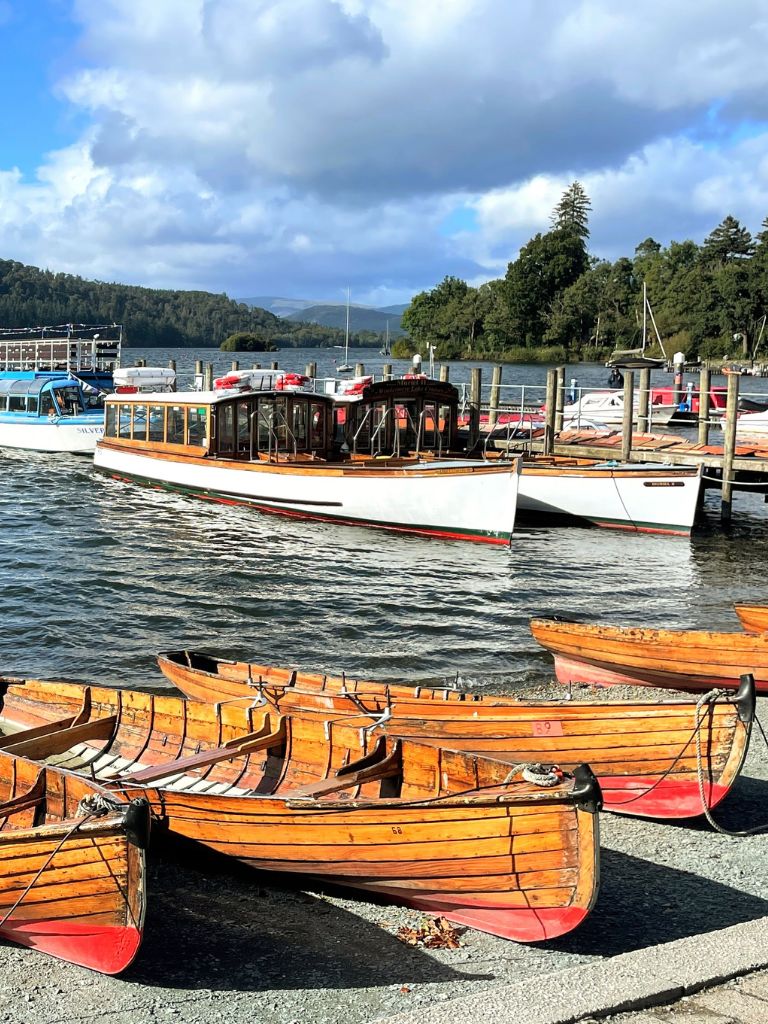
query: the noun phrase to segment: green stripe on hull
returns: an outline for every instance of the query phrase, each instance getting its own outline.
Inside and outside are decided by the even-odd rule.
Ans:
[[[454,528],[416,524],[407,525],[371,519],[352,518],[319,511],[309,512],[281,504],[273,504],[266,500],[249,498],[182,484],[177,484],[106,467],[96,466],[97,470],[113,478],[171,492],[232,505],[251,507],[266,512],[292,518],[330,522],[343,525],[362,526],[399,532],[441,537],[447,539],[464,539],[496,544],[510,544],[511,533],[478,530],[464,527]]]

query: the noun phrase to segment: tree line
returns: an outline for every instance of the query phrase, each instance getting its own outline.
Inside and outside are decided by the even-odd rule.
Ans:
[[[473,287],[457,277],[446,277],[436,288],[416,295],[401,319],[411,341],[398,343],[392,354],[425,353],[432,344],[438,358],[494,358],[512,361],[603,359],[615,348],[627,349],[643,347],[643,287],[645,283],[655,322],[669,357],[680,349],[687,357],[748,356],[768,340],[765,328],[768,305],[768,217],[755,238],[735,217],[727,216],[700,245],[690,240],[663,245],[649,237],[636,246],[633,258],[622,257],[614,262],[594,258],[588,251],[590,199],[579,182],[573,182],[553,211],[550,231],[537,234],[524,245],[503,278]],[[648,319],[647,354],[662,354]]]
[[[126,344],[133,346],[194,347],[215,347],[239,332],[244,332],[258,351],[284,347],[332,346],[344,343],[344,332],[336,328],[306,323],[296,323],[276,316],[268,311],[236,302],[225,295],[199,291],[165,290],[87,280],[70,274],[56,273],[8,260],[0,260],[0,327],[12,329],[69,323],[119,323],[124,325]],[[350,338],[350,346],[372,342],[358,335]]]

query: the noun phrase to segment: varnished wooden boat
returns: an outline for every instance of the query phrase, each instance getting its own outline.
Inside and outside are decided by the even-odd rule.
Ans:
[[[734,608],[744,631],[751,633],[762,633],[768,631],[768,606],[762,605],[734,604]]]
[[[149,834],[149,806],[143,799],[130,803],[91,781],[52,766],[43,766],[0,750],[0,936],[79,965],[109,974],[119,973],[133,961],[142,940],[145,908],[145,850]]]
[[[558,619],[532,619],[530,625],[534,639],[554,655],[556,676],[562,682],[587,682],[606,685],[617,684],[647,685],[693,692],[702,692],[718,687],[736,690],[742,674],[753,674],[758,693],[768,693],[768,634],[733,633],[609,626]]]
[[[542,788],[499,761],[409,740],[371,734],[368,715],[335,722],[320,715],[277,715],[274,709],[243,701],[221,707],[174,697],[53,682],[4,680],[1,725],[14,729],[13,750],[44,762],[52,757],[72,770],[89,772],[129,793],[146,795],[160,821],[172,834],[235,857],[253,867],[315,877],[398,899],[423,910],[438,912],[457,922],[517,940],[536,941],[560,935],[577,926],[593,905],[598,887],[598,783],[585,765],[571,775],[553,777],[551,788]]]
[[[713,701],[700,710],[692,701],[654,703],[555,701],[522,702],[508,697],[482,696],[449,689],[432,689],[331,676],[251,663],[227,661],[201,652],[175,651],[159,655],[158,663],[165,676],[190,698],[217,703],[263,695],[280,710],[307,710],[340,717],[362,712],[370,715],[372,723],[386,714],[385,729],[395,735],[437,741],[452,748],[469,750],[509,761],[544,761],[570,768],[586,760],[600,781],[607,810],[657,818],[685,818],[699,815],[723,800],[739,772],[746,753],[755,706],[754,685],[746,682],[738,694]]]

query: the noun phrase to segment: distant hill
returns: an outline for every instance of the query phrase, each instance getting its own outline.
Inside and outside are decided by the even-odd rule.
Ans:
[[[400,315],[409,307],[410,303],[403,303],[382,307],[375,307],[384,313]]]
[[[400,313],[388,312],[362,306],[350,305],[350,332],[369,331],[385,334],[388,322],[390,337],[395,338],[403,334]],[[296,322],[313,323],[344,330],[346,323],[346,304],[326,304],[324,305],[313,305],[290,314],[286,319]]]
[[[317,304],[317,300],[311,300],[295,299],[272,296],[239,297],[233,301],[249,306],[264,309],[279,317],[286,317],[295,312],[308,308]]]

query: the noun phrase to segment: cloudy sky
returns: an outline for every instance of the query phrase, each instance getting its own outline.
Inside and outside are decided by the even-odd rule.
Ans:
[[[341,301],[348,284],[355,301],[380,305],[403,301],[451,273],[474,283],[500,276],[532,233],[547,229],[552,208],[567,185],[578,177],[592,199],[591,250],[601,257],[629,256],[642,238],[702,240],[729,212],[756,232],[768,210],[768,0],[371,0],[0,0],[2,118],[0,140],[0,257],[85,276],[145,285]]]

